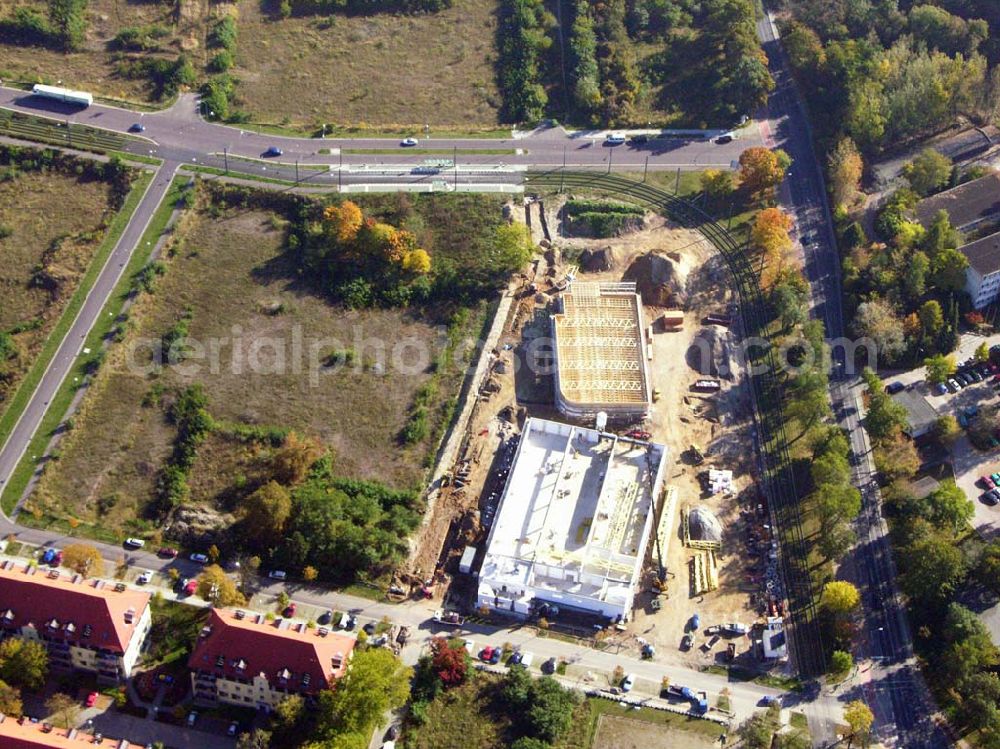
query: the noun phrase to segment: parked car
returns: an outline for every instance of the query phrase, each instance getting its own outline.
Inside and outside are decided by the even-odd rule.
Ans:
[[[130,537],[125,540],[124,544],[127,548],[138,549],[144,547],[145,543],[144,540],[132,537]]]
[[[142,585],[148,584],[152,578],[152,572],[148,571],[143,571],[139,576],[136,581],[137,584]]]
[[[52,565],[57,567],[62,564],[63,556],[63,551],[57,549],[53,560]]]
[[[193,710],[187,715],[187,724],[189,727],[194,726],[198,718],[198,712]]]
[[[689,630],[696,631],[700,629],[700,615],[696,613],[691,616],[689,623]]]
[[[556,667],[556,660],[553,656],[542,663],[540,668],[543,674],[550,675],[555,673]]]
[[[716,635],[722,631],[722,627],[719,625],[713,625],[706,628],[705,633],[707,635]]]
[[[761,706],[780,705],[781,703],[780,697],[776,696],[765,695],[760,702]]]
[[[985,504],[992,505],[996,505],[1000,500],[997,496],[997,490],[993,489],[985,492],[981,495],[981,499]]]
[[[948,392],[948,386],[944,383],[938,383],[934,385],[934,392],[938,395],[942,395]]]
[[[608,134],[605,140],[605,144],[611,146],[615,146],[623,144],[626,142],[626,137],[624,133],[618,132],[613,132]]]
[[[950,378],[947,382],[947,387],[951,393],[955,393],[959,391],[961,387],[957,380],[954,378]]]
[[[419,141],[412,137],[408,137],[403,139],[400,143],[400,147],[414,147],[418,145]]]
[[[725,133],[717,137],[714,141],[718,144],[726,144],[732,142],[734,138],[733,134],[729,133]]]
[[[39,561],[43,564],[52,564],[56,556],[57,550],[54,548],[47,548],[43,553]]]
[[[161,547],[157,552],[157,556],[164,558],[176,558],[179,553],[177,549],[172,547]]]
[[[995,483],[990,476],[985,476],[980,477],[981,484],[988,490],[994,489]]]
[[[995,472],[989,475],[989,477],[995,485],[1000,483],[1000,472]]]
[[[480,651],[479,656],[482,661],[494,665],[498,663],[502,654],[502,649],[492,646],[487,646],[482,650]]]
[[[186,595],[193,595],[197,592],[198,586],[198,581],[194,579],[189,579],[185,585],[183,590]]]
[[[229,725],[227,729],[227,736],[231,737],[236,736],[239,729],[239,725],[238,721],[232,721]]]
[[[971,369],[968,374],[974,382],[978,383],[983,381],[983,375],[976,369]]]
[[[621,687],[624,692],[629,692],[634,687],[635,679],[635,675],[629,672],[624,678],[621,684]]]
[[[98,692],[90,692],[87,696],[85,702],[85,707],[90,708],[94,706],[98,698]]]
[[[639,429],[633,429],[625,433],[625,437],[638,440],[649,440],[652,438],[652,434],[647,431]]]
[[[683,636],[681,643],[681,649],[686,651],[692,649],[694,645],[694,640],[693,636],[689,632]]]
[[[200,553],[192,553],[189,558],[190,560],[199,564],[207,564],[209,560],[206,554]]]
[[[296,604],[293,602],[287,605],[282,613],[285,618],[290,618],[294,616],[296,612],[297,608]]]
[[[128,129],[129,132],[140,133],[145,131],[145,126],[140,123],[133,123]]]
[[[630,144],[635,145],[643,145],[649,142],[650,136],[647,134],[639,134],[632,136],[629,140]]]
[[[901,382],[896,381],[891,383],[885,387],[886,392],[891,395],[900,392],[905,389],[905,385]]]
[[[281,148],[275,146],[271,146],[264,151],[263,154],[264,157],[279,157],[283,155],[283,152]]]
[[[271,579],[282,581],[286,580],[287,576],[286,571],[282,570],[272,570],[268,573],[268,577]]]
[[[330,624],[332,620],[333,614],[332,610],[328,610],[321,614],[317,619],[317,623],[321,625],[326,625]]]

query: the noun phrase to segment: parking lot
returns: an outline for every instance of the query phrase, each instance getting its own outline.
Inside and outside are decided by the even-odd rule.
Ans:
[[[984,538],[1000,533],[1000,504],[992,505],[982,499],[988,487],[980,481],[981,477],[1000,471],[1000,445],[988,450],[977,449],[964,431],[962,435],[952,446],[950,459],[957,484],[973,502],[975,509],[973,524]],[[962,424],[981,409],[1000,404],[1000,384],[995,373],[989,372],[978,381],[974,378],[970,385],[959,380],[943,393],[926,382],[926,370],[922,367],[901,374],[884,378],[887,386],[897,382],[924,396],[939,415],[953,415]],[[967,373],[969,368],[960,366],[972,357],[977,347],[985,341],[989,346],[1000,345],[1000,335],[988,337],[965,335],[955,353],[960,372]]]

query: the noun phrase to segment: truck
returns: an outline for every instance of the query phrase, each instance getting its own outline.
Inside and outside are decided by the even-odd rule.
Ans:
[[[749,626],[737,622],[723,623],[721,626],[722,631],[729,634],[742,635],[746,635],[749,631]]]
[[[694,465],[700,465],[704,463],[705,459],[704,454],[700,447],[696,444],[691,444],[689,451]]]
[[[450,626],[456,626],[456,627],[464,625],[465,617],[456,612],[439,609],[433,613],[433,621]]]
[[[700,392],[718,392],[721,388],[721,382],[716,379],[703,378],[696,380],[694,384],[691,386],[692,390]]]
[[[93,104],[93,97],[90,93],[78,91],[74,91],[69,89],[41,84],[35,84],[32,89],[33,95],[79,106],[84,108]]]
[[[690,702],[692,711],[701,714],[705,713],[708,709],[707,696],[704,692],[695,692],[688,687],[679,685],[671,685],[666,689],[667,697]]]

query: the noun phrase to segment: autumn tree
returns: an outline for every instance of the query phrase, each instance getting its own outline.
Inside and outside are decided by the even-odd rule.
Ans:
[[[468,653],[459,642],[451,642],[441,637],[435,637],[431,644],[432,668],[444,687],[448,688],[460,685],[465,682],[469,661]]]
[[[955,416],[950,414],[946,414],[941,416],[936,420],[932,429],[933,437],[946,446],[951,446],[961,436],[962,430]]]
[[[230,578],[219,565],[208,565],[197,578],[198,582],[197,594],[202,598],[213,603],[214,605],[222,607],[246,605],[246,599],[238,589],[234,580]]]
[[[821,603],[825,609],[835,615],[842,615],[850,613],[857,608],[860,603],[860,594],[854,585],[846,581],[830,581],[824,586],[822,594]]]
[[[364,218],[360,207],[352,201],[346,200],[339,204],[327,206],[324,211],[324,220],[328,234],[339,243],[345,243],[354,241],[362,227]]]
[[[851,738],[859,738],[864,742],[867,738],[874,720],[874,716],[872,712],[864,702],[859,700],[850,701],[845,707],[844,712],[844,718],[851,730]]]
[[[103,558],[98,550],[92,545],[82,543],[70,544],[63,550],[62,565],[85,577],[91,576],[102,577],[105,573],[105,567]]]
[[[46,700],[45,706],[51,718],[51,722],[58,727],[69,729],[75,727],[81,709],[79,702],[69,695],[61,692],[56,692]]]
[[[403,269],[409,272],[417,274],[425,274],[429,272],[431,268],[431,260],[429,254],[423,249],[418,248],[411,251],[406,252],[402,259],[402,265]]]
[[[18,718],[22,715],[23,707],[20,690],[0,680],[0,713],[14,719]]]
[[[240,510],[241,520],[247,532],[258,545],[267,546],[281,538],[286,524],[291,514],[292,506],[291,496],[285,487],[272,480],[249,495]]]
[[[0,642],[0,679],[10,685],[36,691],[44,684],[48,671],[48,652],[43,644],[37,641],[18,638],[9,638]]]
[[[857,198],[864,167],[862,157],[853,140],[845,136],[839,140],[828,156],[828,171],[830,182],[830,189],[833,200],[834,207],[852,205]]]
[[[275,480],[282,484],[290,486],[298,484],[305,479],[310,468],[322,455],[324,451],[322,445],[314,438],[301,436],[296,432],[292,431],[287,434],[281,447],[276,450],[271,461],[271,466]]]
[[[906,436],[901,429],[897,429],[889,436],[882,439],[876,447],[874,456],[876,468],[885,480],[890,481],[913,476],[919,468],[921,462],[919,453],[913,441]]]
[[[350,668],[339,681],[334,691],[322,693],[318,710],[318,735],[321,739],[329,739],[338,734],[351,733],[364,735],[365,747],[376,723],[381,720],[387,711],[403,704],[408,696],[412,669],[406,666],[387,648],[372,648],[353,654]]]
[[[732,172],[727,170],[713,169],[707,169],[702,172],[700,179],[701,188],[706,195],[711,199],[717,199],[725,197],[729,195],[734,191],[735,187],[734,177]]]
[[[940,303],[936,300],[927,300],[919,309],[917,313],[923,330],[926,335],[932,338],[938,335],[944,324],[943,312]]]
[[[969,264],[968,259],[963,253],[953,248],[944,248],[933,257],[931,263],[931,281],[935,286],[944,291],[956,292],[961,290],[965,287],[966,279],[966,270]]]
[[[990,358],[990,353],[989,344],[984,341],[975,349],[974,358],[977,362],[987,362]]]
[[[763,147],[754,147],[744,150],[739,159],[741,185],[752,195],[756,195],[772,189],[780,183],[792,161],[786,153],[779,149],[773,151]]]
[[[764,270],[761,275],[761,285],[769,290],[774,284],[784,267],[784,254],[792,245],[789,233],[793,223],[791,217],[779,208],[767,208],[757,214],[751,232],[751,243],[763,254]]]
[[[910,162],[903,167],[903,175],[917,194],[927,196],[942,189],[950,180],[952,168],[951,160],[932,148],[927,148],[922,151]]]
[[[889,300],[875,298],[859,304],[853,322],[854,331],[860,336],[870,338],[877,344],[879,357],[892,362],[905,352],[907,344],[904,334],[903,323],[895,307]]]

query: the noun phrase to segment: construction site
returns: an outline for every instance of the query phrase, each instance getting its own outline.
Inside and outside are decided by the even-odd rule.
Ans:
[[[753,666],[782,663],[780,616],[783,597],[765,499],[758,490],[750,397],[740,367],[735,312],[726,267],[700,233],[675,227],[653,213],[623,235],[599,240],[565,235],[560,218],[560,200],[550,197],[513,208],[512,215],[528,224],[541,251],[528,271],[514,278],[502,300],[453,443],[445,447],[425,519],[403,580],[452,607],[500,618],[545,619],[549,625],[583,637],[594,637],[662,659],[699,665],[736,660]],[[695,613],[706,628],[716,627],[728,643],[688,630]]]

